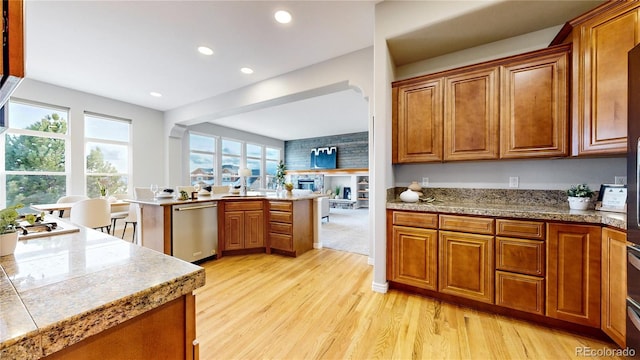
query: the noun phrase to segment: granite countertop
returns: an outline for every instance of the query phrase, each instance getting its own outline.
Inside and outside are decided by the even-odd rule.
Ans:
[[[277,196],[274,192],[267,192],[249,191],[245,197],[237,194],[221,194],[199,195],[198,199],[190,200],[177,200],[172,197],[167,198],[149,199],[137,199],[139,200],[129,199],[124,201],[148,205],[154,205],[165,206],[186,204],[193,203],[200,203],[214,201],[262,200],[262,199],[275,200],[293,201],[315,199],[321,197],[326,197],[327,195],[317,193],[305,194],[298,194]]]
[[[392,209],[470,215],[566,222],[590,223],[615,227],[626,231],[626,213],[609,212],[590,210],[570,210],[565,190],[491,189],[467,188],[426,188],[421,190],[421,201],[416,203],[405,203],[400,200],[399,195],[408,188],[396,187],[387,190],[387,208]],[[424,199],[432,199],[434,202],[425,202]],[[597,193],[592,198],[593,202],[598,197]]]
[[[38,359],[126,321],[136,316],[189,293],[205,284],[205,271],[201,267],[122,240],[94,230],[81,228],[79,232],[68,234],[19,241],[14,255],[0,257],[0,358]]]

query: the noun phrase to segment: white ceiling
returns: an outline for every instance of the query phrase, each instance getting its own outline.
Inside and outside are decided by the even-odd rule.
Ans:
[[[361,49],[372,46],[374,33],[374,9],[376,1],[203,1],[31,0],[26,2],[26,77],[33,79],[162,111],[173,109]],[[552,22],[560,24],[602,1],[516,1],[494,9],[502,11],[500,17],[492,21],[489,17],[496,11],[481,12],[483,36],[479,38],[476,26],[460,26],[459,20],[472,19],[474,14],[461,14],[459,19],[436,24],[433,31],[427,28],[389,42],[397,62],[410,61],[412,56],[439,55],[452,51],[450,33],[455,32],[456,40],[468,47],[504,38],[506,33],[528,32],[548,27],[548,17],[554,16]],[[367,104],[357,92],[350,90],[215,120],[217,124],[245,130],[251,128],[256,133],[284,140],[366,131],[368,124]],[[287,25],[277,24],[271,15],[278,9],[288,9],[293,15],[293,22]],[[195,49],[201,45],[211,46],[215,53],[209,57],[199,54]],[[245,66],[253,68],[256,73],[249,75],[240,74],[239,69]],[[535,21],[504,21],[510,18],[520,18],[526,15]],[[162,93],[162,98],[150,97],[151,90]],[[420,38],[429,33],[428,42]],[[522,14],[524,2],[526,13]]]

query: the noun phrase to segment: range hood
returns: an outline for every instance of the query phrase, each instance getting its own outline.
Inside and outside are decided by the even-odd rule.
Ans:
[[[0,108],[3,108],[5,104],[24,77],[24,20],[23,1],[2,1],[2,51],[1,58],[2,62],[0,78]],[[6,111],[0,111],[0,134],[4,132],[8,127],[8,119],[6,115]]]

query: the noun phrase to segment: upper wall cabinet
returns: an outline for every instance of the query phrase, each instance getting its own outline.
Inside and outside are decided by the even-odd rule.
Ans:
[[[393,135],[393,163],[399,163],[442,161],[443,102],[442,97],[443,87],[441,78],[431,78],[415,83],[411,83],[394,88]]]
[[[606,3],[583,15],[567,23],[552,44],[570,41],[573,45],[572,129],[573,137],[572,155],[624,154],[627,150],[627,100],[628,66],[627,53],[640,41],[640,1],[613,1]]]
[[[529,158],[566,156],[568,152],[568,68],[571,45],[561,45],[520,55],[401,81],[393,82],[393,162],[400,163],[469,160],[483,160],[503,158]]]
[[[499,83],[498,68],[492,68],[473,71],[466,71],[460,74],[447,76],[445,80],[444,135],[444,161],[479,159],[498,159],[499,115],[498,97],[499,93]]]
[[[501,145],[500,158],[564,157],[568,155],[568,112],[569,54],[570,48],[566,46],[539,51],[532,56],[517,57],[501,68],[501,106],[500,113]]]

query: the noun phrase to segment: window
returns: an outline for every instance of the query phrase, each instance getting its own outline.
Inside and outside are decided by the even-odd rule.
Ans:
[[[106,196],[110,194],[127,193],[129,186],[130,158],[130,121],[98,115],[85,113],[85,124],[86,189],[87,196],[91,197]]]
[[[216,138],[197,134],[189,134],[190,152],[190,181],[192,185],[197,183],[203,186],[208,186],[215,185],[216,161]]]
[[[222,144],[221,179],[221,185],[229,185],[235,183],[239,178],[239,170],[241,162],[241,158],[242,152],[241,153],[242,146],[241,142],[227,139],[221,139]]]
[[[274,188],[276,187],[274,178],[277,166],[281,158],[282,149],[273,148],[263,145],[209,135],[189,132],[189,139],[189,168],[191,184],[199,183],[203,186],[224,185],[240,186],[240,169],[245,168],[251,169],[251,175],[247,179],[247,185],[253,189]]]
[[[274,189],[278,186],[275,178],[278,164],[281,158],[281,153],[280,149],[266,147],[265,156],[266,178],[267,189]]]
[[[52,106],[14,101],[9,101],[7,109],[7,116],[10,128],[6,132],[4,138],[4,174],[3,181],[6,192],[3,206],[21,203],[27,206],[32,203],[55,203],[59,197],[66,195],[68,172],[67,151],[70,147],[70,141],[68,129],[68,110]]]
[[[263,146],[259,145],[252,144],[246,143],[246,167],[251,169],[251,176],[247,178],[247,186],[257,189],[262,188],[260,180],[262,173],[262,158]]]

